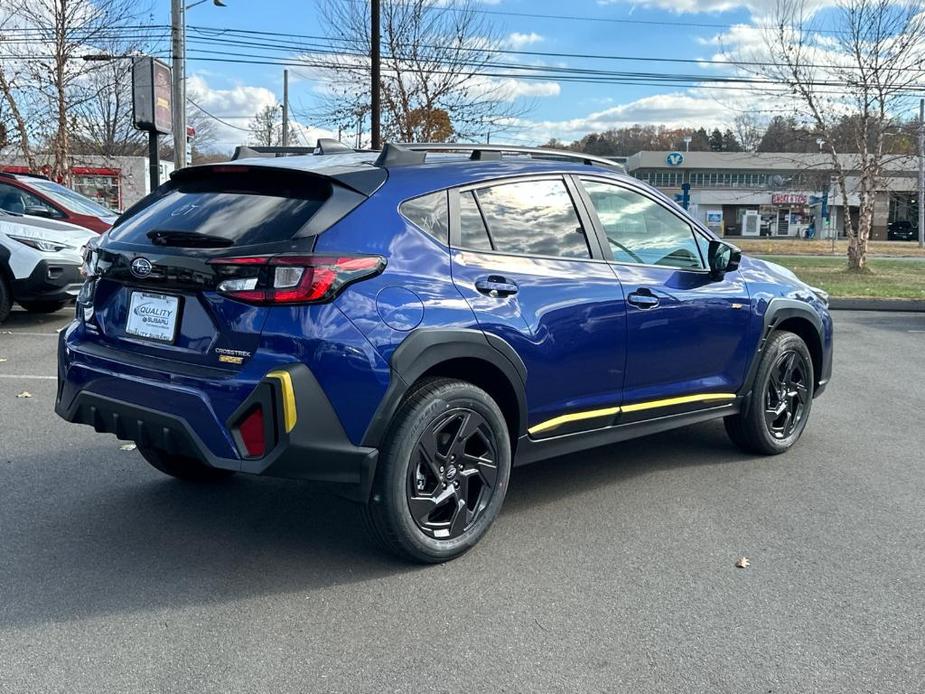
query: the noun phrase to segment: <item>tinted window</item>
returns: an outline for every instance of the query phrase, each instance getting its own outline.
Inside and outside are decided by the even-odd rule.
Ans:
[[[460,193],[460,246],[465,248],[491,250],[492,246],[481,214],[472,192]]]
[[[577,258],[590,258],[590,253],[586,238],[565,183],[561,180],[541,180],[500,185],[478,190],[478,198],[496,250],[510,253]]]
[[[623,262],[699,269],[703,267],[697,245],[690,225],[653,200],[638,193],[614,185],[592,181],[583,181],[602,225],[615,260]]]
[[[192,232],[231,239],[238,246],[287,240],[293,237],[315,214],[330,194],[329,184],[296,175],[259,171],[253,175],[233,173],[213,174],[204,179],[180,180],[156,197],[147,198],[139,208],[110,232],[112,240],[148,244],[147,233],[153,231],[171,231]]]
[[[57,217],[64,216],[58,211],[38,197],[24,190],[8,184],[0,183],[0,208],[12,213],[21,214],[41,210],[50,216]]]
[[[401,213],[410,221],[444,244],[448,244],[448,218],[447,195],[445,191],[441,191],[409,200],[401,204],[400,209]]]

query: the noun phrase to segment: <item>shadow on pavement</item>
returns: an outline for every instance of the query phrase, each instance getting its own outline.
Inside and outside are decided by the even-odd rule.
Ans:
[[[391,574],[427,570],[390,558],[369,541],[357,506],[299,482],[241,476],[215,486],[197,486],[155,476],[135,452],[113,461],[112,447],[79,447],[66,450],[59,446],[50,458],[17,457],[0,477],[3,502],[0,508],[0,576],[0,627],[85,618],[101,614],[223,602],[270,594],[316,591],[337,584],[369,581]],[[515,469],[500,522],[516,522],[517,516],[537,506],[670,467],[742,461],[743,456],[726,441],[721,425],[707,424]],[[478,551],[459,561],[480,560]]]

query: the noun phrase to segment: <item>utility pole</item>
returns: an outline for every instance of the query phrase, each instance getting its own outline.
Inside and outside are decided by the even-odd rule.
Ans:
[[[186,151],[187,147],[185,69],[185,9],[183,0],[171,0],[172,75],[172,95],[173,107],[172,124],[174,148],[174,162],[175,168],[180,169],[186,166]]]
[[[289,109],[288,86],[288,70],[284,68],[283,77],[283,94],[282,117],[282,147],[289,147]]]
[[[380,0],[371,0],[370,4],[371,10],[370,32],[371,54],[371,148],[377,150],[381,148],[380,120],[381,116],[380,93],[381,69],[380,42]]]
[[[918,199],[919,207],[919,248],[925,248],[925,99],[919,99],[919,195]]]

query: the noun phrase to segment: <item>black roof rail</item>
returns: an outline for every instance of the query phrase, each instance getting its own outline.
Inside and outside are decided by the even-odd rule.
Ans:
[[[244,158],[265,157],[277,157],[291,155],[307,155],[315,153],[315,147],[309,147],[250,146],[237,146],[231,160],[235,160]]]
[[[319,138],[313,153],[317,155],[325,155],[346,153],[355,151],[355,150],[335,139],[331,138]]]
[[[577,152],[535,147],[483,144],[439,143],[387,143],[376,162],[376,166],[384,166],[423,163],[427,152],[470,152],[470,160],[500,160],[505,153],[529,155],[535,158],[578,160],[587,165],[595,165],[624,170],[623,165],[603,157]],[[414,154],[422,155],[416,158]]]
[[[386,168],[390,166],[421,164],[425,162],[426,154],[423,152],[418,152],[412,149],[411,146],[403,144],[386,143],[377,159],[375,161],[375,166]]]

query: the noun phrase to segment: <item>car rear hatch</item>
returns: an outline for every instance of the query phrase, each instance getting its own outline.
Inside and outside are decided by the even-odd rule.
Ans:
[[[367,198],[366,194],[343,184],[334,177],[291,169],[232,164],[181,170],[169,183],[128,211],[89,256],[87,269],[91,277],[79,299],[78,312],[87,327],[86,339],[100,347],[129,352],[134,359],[151,357],[151,364],[168,371],[179,363],[237,371],[257,349],[262,328],[272,304],[254,299],[258,278],[273,274],[267,260],[278,257],[310,257],[316,236]],[[242,290],[235,296],[227,288]]]

